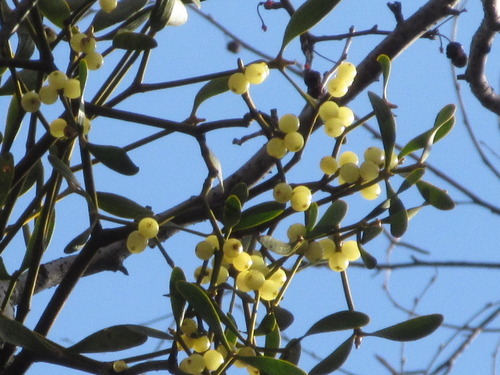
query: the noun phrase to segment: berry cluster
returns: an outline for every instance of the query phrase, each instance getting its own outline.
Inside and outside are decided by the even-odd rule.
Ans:
[[[103,65],[104,61],[103,56],[98,52],[96,50],[97,43],[95,38],[91,32],[87,34],[76,31],[71,37],[70,40],[70,45],[73,51],[77,53],[85,53],[84,59],[86,62],[89,70],[97,70]]]
[[[145,250],[147,246],[150,239],[156,237],[159,231],[159,223],[153,218],[147,217],[140,220],[138,224],[138,229],[131,232],[128,237],[126,243],[127,249],[132,253],[139,253]]]
[[[228,86],[230,90],[236,94],[241,95],[245,93],[249,90],[250,84],[259,84],[263,82],[269,75],[269,69],[268,65],[264,62],[258,62],[245,67],[244,72],[240,72],[234,73],[229,77],[228,82]]]
[[[308,187],[301,185],[297,186],[293,188],[288,184],[283,182],[276,185],[273,190],[273,195],[275,200],[280,203],[286,203],[290,201],[292,207],[295,211],[302,212],[307,210],[310,206],[312,202],[312,195],[311,191]]]
[[[343,134],[345,128],[351,125],[354,121],[354,115],[353,111],[349,108],[345,106],[338,106],[335,102],[331,101],[325,101],[319,108],[318,114],[324,123],[324,130],[327,135],[334,138],[338,137]]]
[[[339,98],[344,96],[347,92],[354,79],[356,75],[356,68],[354,64],[347,62],[342,62],[337,69],[335,77],[330,80],[327,85],[327,89],[330,95],[335,98]]]
[[[300,125],[300,119],[296,116],[292,114],[286,114],[280,118],[278,122],[278,128],[284,135],[284,137],[277,136],[270,139],[266,145],[266,149],[269,155],[275,158],[280,159],[286,155],[288,151],[294,152],[298,152],[303,149],[305,141],[301,133],[298,132]]]

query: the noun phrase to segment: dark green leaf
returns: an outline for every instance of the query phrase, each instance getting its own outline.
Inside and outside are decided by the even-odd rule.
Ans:
[[[377,261],[375,257],[374,257],[364,249],[362,245],[358,242],[358,246],[361,256],[363,262],[368,269],[372,269],[376,267],[377,263]]]
[[[279,349],[281,344],[281,336],[279,326],[275,323],[271,331],[266,334],[264,355],[268,357],[275,357],[277,353],[276,349]],[[270,319],[275,317],[273,315],[269,315]]]
[[[163,331],[158,330],[153,328],[141,325],[127,325],[128,329],[131,331],[148,336],[149,337],[155,338],[163,340],[172,340],[173,338],[171,335]]]
[[[366,314],[356,311],[345,310],[334,313],[323,318],[318,321],[307,331],[303,337],[315,334],[329,332],[339,331],[358,328],[362,327],[368,324],[370,319]]]
[[[287,361],[294,364],[298,364],[301,354],[301,340],[297,339],[293,339],[288,342],[288,343],[285,348],[280,357],[280,359]]]
[[[0,317],[0,338],[6,342],[29,350],[41,356],[53,357],[58,355],[62,357],[64,349],[55,343],[49,340],[37,333],[32,331],[20,323],[12,319],[7,318],[3,313]]]
[[[220,319],[212,301],[203,289],[196,284],[185,281],[177,281],[176,286],[179,292],[197,313],[198,315],[202,317],[211,329],[213,330],[216,337],[223,344],[226,349],[231,350],[229,344],[222,328]]]
[[[17,78],[21,81],[26,85],[28,91],[35,90],[38,80],[39,76],[39,72],[34,70],[22,70],[17,73]],[[16,92],[14,82],[11,75],[0,89],[0,96],[8,95],[12,95]]]
[[[260,370],[261,373],[276,375],[307,375],[307,373],[289,362],[279,359],[261,356],[254,356],[250,357],[246,356],[239,356],[235,356],[242,361]]]
[[[86,229],[67,244],[64,249],[64,253],[69,254],[73,253],[80,250],[85,244],[88,240],[92,232],[93,227],[90,227]]]
[[[309,375],[322,375],[331,373],[335,371],[340,368],[347,359],[349,355],[353,345],[354,339],[354,335],[352,335],[333,352],[327,357],[317,364],[309,373]]]
[[[285,30],[282,44],[280,54],[281,55],[285,48],[291,40],[304,33],[321,21],[341,0],[308,0],[299,7],[293,14]]]
[[[390,227],[391,235],[395,237],[401,237],[406,231],[408,227],[408,218],[405,206],[399,197],[395,193],[390,184],[388,180],[386,180],[387,195],[390,199],[389,213]]]
[[[341,200],[337,200],[330,205],[315,227],[307,234],[306,239],[312,239],[322,237],[326,234],[330,232],[338,226],[343,219],[347,213],[348,206],[347,203]]]
[[[417,187],[424,200],[433,206],[441,210],[450,210],[455,207],[455,203],[445,190],[440,189],[433,185],[427,182],[423,181],[417,181]]]
[[[147,335],[134,329],[131,329],[129,325],[117,325],[103,329],[92,334],[67,349],[74,352],[81,353],[101,353],[119,351],[135,347],[140,345],[147,341]]]
[[[422,178],[425,173],[425,171],[422,167],[411,172],[405,179],[398,190],[398,194],[403,193],[401,192],[405,191],[415,184]]]
[[[291,312],[284,308],[279,306],[275,306],[273,310],[276,319],[276,323],[277,323],[281,331],[285,330],[292,324],[294,320],[294,316]]]
[[[182,269],[178,267],[174,267],[171,273],[169,285],[170,299],[171,304],[172,314],[176,323],[179,328],[184,318],[184,310],[186,303],[185,299],[177,289],[176,284],[181,281],[186,281],[186,278]]]
[[[425,148],[429,149],[430,145],[437,142],[448,134],[452,129],[455,123],[455,119],[454,114],[456,110],[456,105],[450,104],[444,107],[437,115],[433,128],[425,132],[414,138],[403,147],[398,156],[399,159],[419,149]]]
[[[153,214],[151,210],[142,206],[131,200],[127,198],[113,193],[101,192],[97,192],[97,196],[98,204],[99,208],[113,215],[124,218],[136,219],[141,217],[150,216]]]
[[[79,188],[79,183],[73,173],[68,166],[55,155],[53,154],[49,154],[48,159],[53,168],[63,177],[67,180],[66,181],[71,188],[75,190]]]
[[[248,186],[243,182],[240,182],[231,189],[230,194],[231,195],[236,195],[239,199],[242,205],[247,201],[249,194],[248,190]]]
[[[145,6],[148,0],[120,0],[116,9],[109,13],[107,13],[101,10],[97,12],[92,22],[93,27],[96,32],[118,23],[124,21],[136,13]]]
[[[375,238],[383,232],[383,229],[381,225],[371,225],[371,226],[364,228],[362,232],[361,237],[359,242],[362,244],[366,244],[367,243]]]
[[[230,195],[225,201],[223,217],[223,222],[226,227],[231,228],[235,226],[239,222],[241,215],[241,211],[242,207],[241,203],[239,199],[236,195]]]
[[[10,102],[7,114],[5,130],[2,147],[2,151],[3,153],[10,150],[15,139],[21,127],[23,117],[25,112],[24,111],[19,104],[16,96],[13,96]]]
[[[312,230],[316,224],[318,216],[318,206],[316,202],[312,202],[310,206],[305,213],[305,219],[306,227],[308,232]]]
[[[386,100],[382,99],[373,92],[369,92],[368,95],[376,116],[380,131],[386,157],[385,160],[385,168],[389,168],[389,165],[392,159],[392,155],[394,150],[394,146],[396,141],[396,125],[394,117],[390,108]]]
[[[11,187],[14,175],[14,161],[13,156],[10,152],[0,156],[0,207],[2,207],[4,202]]]
[[[157,47],[158,44],[154,38],[150,36],[145,34],[128,31],[119,31],[113,38],[113,47],[119,49],[139,51],[148,50]]]
[[[249,208],[243,211],[239,222],[234,228],[235,231],[242,230],[258,226],[274,219],[280,215],[285,210],[285,205],[274,201],[265,202]]]
[[[169,19],[172,13],[174,6],[175,0],[156,0],[155,4],[151,12],[150,21],[151,29],[156,32],[160,31],[166,26]]]
[[[212,97],[223,93],[229,90],[228,83],[229,76],[224,77],[216,78],[210,81],[201,88],[197,94],[194,100],[193,107],[191,112],[191,116],[195,116],[196,113],[200,105],[206,100]]]
[[[70,15],[70,10],[66,1],[62,0],[39,0],[38,3],[40,9],[43,15],[52,22],[52,23],[60,28],[64,28],[64,22]]]
[[[383,99],[387,99],[387,88],[391,70],[391,61],[390,59],[387,55],[383,54],[377,57],[377,61],[378,61],[382,68],[383,76]]]
[[[389,327],[366,335],[369,336],[374,336],[396,341],[412,341],[420,339],[434,332],[443,322],[443,316],[439,314],[432,314],[429,315],[418,317]]]
[[[96,144],[87,143],[87,146],[90,152],[94,155],[97,160],[109,168],[119,173],[126,175],[133,175],[137,173],[139,169],[131,160],[123,149],[115,146],[95,145]]]
[[[27,175],[26,179],[21,190],[20,195],[22,195],[29,191],[32,187],[37,181],[41,183],[43,182],[44,169],[41,161],[37,161],[34,165],[30,170]]]
[[[273,330],[274,330],[277,324],[275,316],[273,313],[268,313],[263,319],[259,325],[254,331],[254,335],[259,336],[266,335],[272,331]]]
[[[19,27],[17,33],[18,40],[18,44],[16,49],[15,56],[16,59],[29,59],[33,55],[35,48],[35,44],[29,29],[24,21]]]

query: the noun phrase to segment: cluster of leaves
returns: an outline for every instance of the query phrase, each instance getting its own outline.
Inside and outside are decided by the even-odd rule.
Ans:
[[[353,331],[345,341],[308,373],[315,375],[332,373],[345,362],[353,345],[359,345],[362,338],[370,336],[399,341],[417,340],[433,332],[442,323],[443,317],[437,314],[418,317],[374,332],[366,332],[361,329],[369,323],[368,315],[354,310],[351,295],[346,291],[348,310],[333,313],[314,323],[301,337],[292,339],[282,348],[281,334],[292,322],[294,315],[278,305],[297,272],[316,272],[296,250],[295,244],[282,242],[272,236],[273,230],[295,211],[275,202],[265,202],[242,209],[259,193],[270,190],[277,181],[286,180],[286,173],[300,160],[298,155],[283,166],[280,161],[264,156],[269,167],[277,166],[277,172],[256,188],[246,180],[223,182],[219,162],[206,143],[205,133],[226,127],[221,125],[199,123],[195,113],[203,102],[228,90],[227,79],[235,70],[203,77],[198,81],[208,81],[195,97],[192,112],[186,122],[180,123],[113,109],[115,105],[129,96],[142,92],[140,79],[145,71],[149,54],[157,45],[155,35],[167,25],[175,1],[163,0],[149,6],[147,1],[123,0],[113,13],[97,12],[91,23],[94,33],[101,33],[98,41],[109,41],[110,47],[104,55],[123,53],[116,67],[92,100],[61,98],[63,116],[72,119],[75,131],[71,137],[56,139],[47,132],[48,125],[41,111],[28,115],[19,103],[24,92],[40,89],[48,72],[67,62],[66,73],[78,79],[83,94],[88,80],[92,79],[83,60],[71,53],[69,61],[54,59],[52,49],[69,38],[72,28],[87,15],[95,1],[38,1],[33,9],[24,9],[20,6],[12,10],[2,1],[2,19],[12,16],[16,23],[4,26],[0,38],[17,34],[18,48],[13,54],[7,46],[2,49],[2,62],[10,59],[1,72],[10,75],[0,89],[0,95],[12,96],[3,132],[0,156],[0,228],[2,235],[0,251],[6,250],[13,238],[22,232],[27,233],[25,255],[18,270],[10,275],[2,266],[1,275],[8,285],[2,308],[17,305],[15,320],[0,316],[0,337],[7,343],[0,358],[9,358],[14,354],[16,345],[25,349],[9,367],[18,369],[36,359],[51,362],[95,373],[112,372],[112,364],[92,360],[80,353],[111,352],[141,345],[149,337],[172,341],[172,348],[162,353],[152,353],[151,358],[169,353],[171,359],[163,366],[173,371],[177,369],[179,327],[187,313],[204,323],[215,345],[225,347],[230,354],[219,374],[238,359],[269,375],[305,374],[298,366],[301,341],[313,335],[341,331]],[[133,175],[139,171],[122,147],[92,143],[80,130],[84,116],[121,118],[164,129],[156,138],[183,131],[197,140],[209,172],[197,205],[156,216],[165,235],[166,231],[197,221],[208,219],[221,245],[230,236],[244,239],[247,252],[260,251],[272,270],[291,263],[286,284],[280,296],[273,301],[263,302],[257,296],[241,292],[227,282],[216,286],[216,275],[207,288],[200,287],[200,280],[189,282],[180,268],[172,267],[169,295],[176,328],[170,334],[142,326],[122,325],[106,328],[67,348],[45,338],[58,310],[99,249],[113,242],[122,242],[136,225],[133,220],[152,215],[151,210],[117,194],[96,191],[92,171],[94,163],[100,163],[123,175]],[[334,185],[331,177],[308,184],[314,192],[326,192],[329,196],[313,203],[305,213],[306,240],[331,238],[338,243],[355,235],[366,268],[374,268],[377,260],[363,247],[382,232],[381,225],[389,225],[392,236],[401,237],[407,229],[409,219],[423,206],[430,205],[445,210],[453,208],[454,203],[444,191],[423,180],[426,160],[433,145],[449,133],[454,124],[455,106],[446,106],[439,113],[432,128],[407,143],[397,154],[400,160],[421,150],[414,164],[390,169],[389,164],[396,146],[396,122],[386,95],[391,59],[381,54],[379,61],[384,77],[383,96],[368,92],[373,111],[358,121],[334,143],[331,155],[337,156],[348,133],[373,117],[377,120],[387,161],[378,179],[370,183],[385,182],[386,198],[356,223],[342,224],[348,205],[342,198],[355,194],[368,185],[359,183]],[[70,194],[78,194],[87,201],[89,225],[65,247],[66,254],[81,249],[76,262],[61,283],[62,287],[33,332],[22,324],[27,315],[45,250],[49,245],[54,228],[56,207],[60,199]],[[340,1],[309,0],[294,12],[284,32],[282,45],[276,57],[268,65],[286,76],[285,48],[292,41],[309,30],[334,9]],[[330,98],[314,99],[295,86],[303,96],[307,107],[301,115],[305,139],[321,124],[317,113],[319,105]],[[264,114],[255,108],[248,92],[242,97],[249,106],[249,114],[241,120],[242,127],[256,121],[265,136],[274,125],[272,115]],[[14,143],[27,116],[30,122],[26,152],[22,157],[14,157]],[[110,99],[118,84],[136,62],[139,67],[135,83],[121,94]],[[11,213],[17,201],[34,186],[37,192],[17,220],[11,222]],[[400,195],[415,185],[423,198],[422,206],[406,208]],[[24,291],[17,301],[11,300],[19,275],[27,273]],[[254,357],[238,356],[234,349],[244,345],[254,347],[259,355]],[[60,30],[51,42],[43,26],[44,17]],[[77,168],[72,163],[72,151],[76,144],[79,148],[83,164]],[[231,316],[237,303],[250,312],[239,319]],[[403,176],[403,181],[396,190],[390,182],[393,176]],[[214,275],[222,265],[222,254],[217,254],[214,263]],[[266,310],[263,317],[258,317],[257,308],[262,303]],[[80,168],[83,172],[83,186],[74,174]],[[214,178],[220,179],[220,190],[211,189]],[[197,215],[184,219],[190,209],[197,211]],[[30,60],[36,48],[41,60]],[[232,302],[226,311],[221,307],[229,298]],[[121,228],[105,229],[106,221]],[[258,180],[268,171],[266,166],[254,180]],[[258,336],[264,336],[264,346],[258,345]],[[67,192],[60,191],[64,180],[68,186]],[[43,172],[48,170],[50,177],[45,181]],[[319,213],[322,206],[327,208],[320,218]],[[165,254],[170,265],[176,263]],[[114,217],[105,216],[103,212],[111,213]],[[49,163],[41,162],[46,155]],[[160,241],[154,243],[162,250]]]

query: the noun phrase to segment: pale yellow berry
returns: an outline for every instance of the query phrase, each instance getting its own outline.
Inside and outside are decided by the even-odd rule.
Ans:
[[[348,261],[354,261],[360,258],[361,255],[360,252],[357,242],[352,240],[353,241],[347,241],[342,244],[341,251],[346,257]]]
[[[320,117],[324,122],[332,118],[337,117],[338,113],[339,106],[335,102],[331,101],[325,101],[319,108],[319,112],[318,112]]]
[[[141,219],[138,225],[138,229],[141,234],[146,238],[150,239],[156,237],[156,236],[159,232],[159,225],[157,221],[153,218],[147,217],[142,219]]]
[[[252,262],[251,255],[245,252],[241,252],[233,259],[233,263],[232,263],[234,268],[239,271],[249,270],[252,264]]]
[[[295,211],[302,212],[307,210],[310,206],[312,202],[312,195],[310,191],[307,187],[303,186],[299,186],[294,188],[292,192],[292,196],[290,202],[292,207]]]
[[[365,161],[359,166],[359,170],[361,178],[365,181],[369,181],[373,180],[377,178],[379,174],[379,168],[377,165],[370,161]]]
[[[231,91],[236,94],[240,95],[245,93],[248,91],[250,84],[249,82],[243,73],[239,72],[238,72],[231,75],[228,80],[228,86]]]
[[[357,73],[355,65],[349,62],[342,62],[339,66],[336,71],[336,76],[346,81],[352,81],[355,77]]]
[[[300,120],[296,115],[290,114],[284,114],[279,120],[278,125],[280,130],[285,133],[297,132],[300,126]]]
[[[82,40],[87,37],[86,34],[82,33],[79,32],[72,35],[71,36],[70,41],[70,45],[74,52],[83,52],[82,45]]]
[[[66,120],[61,118],[57,118],[50,123],[49,128],[50,133],[53,137],[57,138],[61,138],[65,137],[65,130],[67,126],[67,124]]]
[[[39,91],[39,96],[42,103],[50,105],[56,102],[58,98],[58,91],[53,87],[49,85],[45,85],[47,86],[42,86]]]
[[[248,292],[252,289],[247,285],[246,278],[246,277],[250,271],[241,271],[243,272],[239,272],[236,278],[236,287],[243,292]]]
[[[292,194],[292,187],[288,184],[284,182],[280,183],[278,183],[273,189],[273,196],[276,201],[280,203],[284,203],[288,202],[291,198]]]
[[[200,374],[205,368],[205,361],[202,355],[198,353],[194,353],[189,356],[189,357],[185,359],[186,363],[183,365],[189,374],[194,375]],[[184,362],[184,360],[180,363]],[[184,371],[182,367],[181,370],[183,370]]]
[[[390,160],[391,160],[389,164],[389,169],[391,169],[395,168],[399,165],[399,161],[397,156],[394,152],[391,156]]]
[[[183,333],[187,335],[191,335],[195,333],[197,331],[198,327],[196,320],[189,318],[184,318],[182,322],[180,328],[182,332]]]
[[[290,242],[295,242],[302,238],[306,236],[307,232],[307,228],[303,224],[299,223],[291,224],[287,231],[287,236]]]
[[[219,241],[217,237],[217,236],[212,234],[212,235],[207,236],[206,241],[211,243],[215,250],[219,250]]]
[[[268,279],[269,280],[265,280],[261,287],[259,288],[260,298],[266,301],[270,301],[275,299],[278,295],[279,294],[280,286],[276,281]]]
[[[40,95],[33,91],[31,91],[24,94],[21,99],[21,105],[23,109],[27,112],[32,113],[38,111],[41,105],[41,100],[39,96]]]
[[[359,167],[355,164],[353,163],[346,163],[340,167],[339,174],[340,178],[345,182],[349,184],[354,183],[358,181],[360,177]]]
[[[341,252],[334,252],[330,257],[328,262],[331,269],[338,272],[344,271],[349,266],[349,262],[345,255]]]
[[[336,159],[332,156],[326,156],[321,159],[320,164],[320,168],[322,172],[328,175],[331,175],[336,173],[338,169],[338,163]]]
[[[350,108],[343,106],[344,107],[339,107],[337,116],[342,122],[345,127],[347,127],[351,125],[354,121],[355,117],[353,112]]]
[[[224,266],[221,266],[218,273],[216,282],[214,283],[217,285],[219,285],[226,282],[227,281],[229,277],[229,273],[228,269]]]
[[[195,269],[194,273],[194,277],[197,281],[201,278],[200,284],[208,284],[210,281],[212,270],[208,267],[207,267],[200,266]]]
[[[224,254],[225,255],[230,258],[234,258],[240,254],[243,250],[243,246],[240,240],[235,238],[230,238],[225,241],[223,246],[223,250]]]
[[[311,263],[313,263],[317,262],[322,259],[324,254],[324,250],[320,242],[312,241],[311,240],[305,250],[304,255]]]
[[[87,64],[88,69],[91,70],[97,70],[104,64],[104,60],[103,55],[98,52],[94,51],[89,53],[84,57],[84,58]]]
[[[335,117],[328,119],[324,124],[324,130],[327,135],[331,137],[336,138],[340,136],[344,133],[345,127],[343,121],[336,117]]]
[[[269,75],[269,69],[268,65],[264,62],[256,63],[251,64],[245,68],[245,76],[248,81],[252,84],[259,84],[263,82]]]
[[[63,94],[70,99],[74,99],[78,98],[81,94],[80,84],[79,80],[75,79],[67,79],[65,83],[63,89]]]
[[[318,241],[321,245],[322,245],[324,253],[323,254],[323,259],[329,259],[333,253],[337,251],[336,245],[335,244],[333,240],[329,238],[325,238]]]
[[[274,273],[270,275],[268,279],[273,281],[277,283],[280,287],[283,286],[287,279],[287,276],[285,271],[281,268],[278,268]]]
[[[180,338],[182,341],[184,345],[184,346],[180,344],[182,343],[179,340],[177,343],[177,347],[179,351],[183,351],[185,346],[185,347],[189,348],[187,349],[192,349],[194,341],[194,338],[188,335],[184,334],[182,334]]]
[[[214,349],[206,351],[203,355],[203,356],[205,363],[206,369],[210,371],[214,371],[218,369],[224,362],[224,358],[222,354],[218,351]]]
[[[338,78],[334,78],[329,81],[327,85],[327,89],[330,95],[335,98],[339,98],[344,96],[347,93],[348,89],[348,83],[345,81],[341,79]]]
[[[118,4],[117,0],[99,0],[99,3],[101,10],[107,13],[113,12],[112,11],[116,8]]]
[[[343,165],[348,163],[352,163],[357,165],[359,162],[358,156],[354,152],[350,151],[345,151],[347,152],[342,153],[339,158],[338,160],[339,164],[339,166],[343,166]]]
[[[237,353],[238,355],[251,357],[256,356],[256,353],[254,349],[250,347],[243,347],[239,349],[238,349]],[[242,368],[244,368],[248,366],[249,365],[244,362],[239,360],[236,360],[234,363],[235,367]]]
[[[48,77],[48,81],[50,86],[57,90],[63,89],[65,84],[67,80],[67,76],[64,72],[60,71],[57,70],[50,73]]]
[[[206,260],[210,259],[213,255],[215,251],[215,250],[211,242],[205,240],[200,242],[196,245],[195,252],[196,256],[202,260]]]
[[[89,54],[95,51],[97,43],[96,42],[95,38],[90,36],[87,36],[81,40],[80,44],[81,48],[81,52],[88,54]]]
[[[378,183],[371,185],[360,190],[362,197],[368,200],[373,200],[379,197],[381,193],[381,189],[380,185]]]
[[[148,239],[143,236],[139,231],[134,231],[129,234],[129,235],[126,242],[127,249],[132,253],[139,253],[143,252],[146,248],[148,244]]]
[[[370,161],[374,163],[380,167],[384,165],[385,159],[385,152],[381,149],[380,148],[375,146],[370,146],[372,147],[367,148],[364,153],[364,157],[365,161]]]
[[[298,132],[291,132],[287,134],[286,133],[284,140],[284,142],[285,148],[292,152],[297,152],[301,150],[304,146],[304,139],[302,135]]]
[[[261,271],[252,269],[245,273],[244,278],[244,282],[247,288],[251,290],[258,290],[263,284],[265,280],[265,276],[264,275]]]
[[[279,159],[283,158],[286,154],[288,150],[285,146],[285,141],[282,139],[278,137],[274,137],[269,140],[266,145],[266,149],[268,154],[273,157]]]
[[[210,348],[211,343],[209,339],[206,335],[198,337],[193,340],[193,350],[199,353],[202,353],[206,351]]]
[[[118,373],[122,372],[128,369],[129,368],[128,364],[124,361],[122,360],[114,361],[112,366],[114,371]]]

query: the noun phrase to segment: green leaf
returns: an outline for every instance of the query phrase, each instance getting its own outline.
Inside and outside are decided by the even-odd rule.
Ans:
[[[11,99],[9,106],[7,114],[4,136],[3,138],[2,151],[3,152],[10,150],[14,141],[18,134],[21,127],[23,117],[25,113],[21,107],[15,95]]]
[[[285,205],[274,201],[264,202],[255,206],[249,208],[243,211],[239,223],[233,228],[235,231],[247,229],[255,227],[270,221],[276,218],[285,211]]]
[[[304,33],[321,21],[341,0],[308,0],[299,7],[293,14],[285,30],[282,44],[279,55],[281,55],[285,48],[291,40]]]
[[[259,336],[266,335],[272,331],[273,330],[274,330],[277,324],[276,319],[274,313],[268,313],[262,320],[258,327],[254,330],[254,335]]]
[[[271,357],[275,357],[277,353],[276,349],[279,349],[281,344],[281,336],[279,327],[276,323],[276,320],[274,326],[271,330],[271,331],[266,334],[264,356]],[[269,317],[274,318],[274,315],[270,314]]]
[[[307,373],[293,364],[289,362],[279,359],[262,356],[240,356],[236,355],[236,358],[260,370],[261,373],[276,375],[307,375]]]
[[[247,201],[249,194],[248,187],[244,182],[240,182],[232,188],[229,195],[233,195],[237,196],[240,201],[242,205]]]
[[[43,183],[44,170],[42,162],[39,159],[39,161],[35,163],[28,173],[24,182],[22,189],[21,188],[20,196],[24,194],[30,190],[37,181],[41,183]]]
[[[354,335],[352,335],[333,352],[328,356],[317,364],[309,373],[309,375],[319,375],[328,374],[335,371],[340,368],[347,359],[349,355],[353,345],[354,341]]]
[[[304,335],[303,337],[309,336],[314,334],[346,330],[363,327],[369,323],[370,319],[366,314],[356,311],[344,310],[346,311],[340,311],[327,316],[314,323]]]
[[[150,216],[154,213],[150,209],[146,208],[127,198],[117,194],[104,192],[97,192],[97,199],[99,208],[113,215],[124,218],[136,219],[141,217]]]
[[[390,184],[388,180],[386,180],[387,195],[390,200],[389,213],[390,227],[391,235],[395,237],[401,237],[406,231],[408,227],[408,218],[406,209],[403,203],[399,197],[395,193]]]
[[[153,31],[157,32],[163,29],[167,24],[173,11],[175,0],[156,0],[156,1],[151,12],[150,19],[150,24]]]
[[[55,25],[62,29],[64,26],[64,22],[70,15],[70,10],[68,4],[63,0],[39,0],[38,3],[40,9],[43,15],[48,19]]]
[[[214,332],[217,339],[220,340],[226,349],[231,350],[229,344],[222,328],[220,319],[212,301],[203,289],[196,284],[185,281],[177,281],[176,287],[179,292],[197,313],[208,325]]]
[[[313,239],[318,237],[322,237],[326,234],[330,232],[338,226],[343,219],[347,213],[348,207],[347,203],[341,200],[337,200],[330,205],[322,217],[312,231],[307,234],[306,239]]]
[[[98,145],[87,143],[87,147],[97,160],[109,168],[119,173],[126,175],[133,175],[137,173],[139,169],[131,160],[123,149],[115,146]]]
[[[140,10],[147,4],[147,0],[119,0],[117,7],[113,11],[109,13],[99,10],[96,14],[92,22],[95,32],[102,30],[108,27],[128,19]]]
[[[372,240],[382,233],[383,229],[381,225],[372,225],[363,229],[361,234],[360,241],[358,241],[362,244],[365,244]]]
[[[141,325],[127,325],[127,328],[133,332],[145,335],[149,337],[155,338],[163,340],[172,340],[173,336],[163,331],[159,330],[149,327]]]
[[[241,203],[239,199],[236,195],[230,195],[225,202],[223,216],[223,222],[226,227],[231,228],[235,226],[239,222],[241,215],[241,211],[242,207]]]
[[[405,145],[399,153],[398,158],[401,158],[419,149],[426,148],[426,150],[422,156],[422,163],[426,159],[430,146],[446,136],[452,129],[455,123],[455,119],[454,115],[456,110],[456,105],[450,104],[442,108],[436,118],[433,128],[425,132],[414,138]]]
[[[284,349],[280,357],[280,359],[287,361],[294,364],[298,364],[298,363],[300,359],[302,349],[301,346],[301,340],[297,339],[293,339],[288,342],[288,343]]]
[[[417,187],[424,200],[433,206],[441,210],[450,210],[455,208],[455,203],[452,198],[448,195],[446,191],[439,188],[427,182],[423,181],[417,181]]]
[[[272,237],[267,235],[263,236],[260,236],[258,240],[264,247],[271,251],[281,255],[288,256],[292,254],[294,250],[294,248],[288,243],[283,242]]]
[[[366,333],[365,336],[374,336],[396,341],[412,341],[420,339],[427,336],[436,330],[443,322],[443,316],[440,314],[430,314],[432,315],[421,316],[389,327],[372,333]]]
[[[94,227],[90,227],[86,229],[67,244],[64,249],[64,253],[69,254],[73,253],[80,250],[85,244],[88,240],[92,232],[93,228]]]
[[[128,31],[119,31],[113,38],[113,47],[119,49],[139,51],[148,50],[157,47],[158,44],[154,38],[150,36],[145,34]]]
[[[194,100],[193,107],[191,112],[191,116],[194,117],[200,105],[206,100],[212,97],[223,93],[229,90],[228,83],[229,75],[224,77],[216,78],[210,81],[203,86],[198,92]]]
[[[396,125],[394,117],[387,101],[381,98],[372,92],[368,92],[369,99],[374,110],[380,130],[382,140],[386,157],[385,160],[385,167],[387,170],[392,159],[391,157],[393,153],[396,140]]]
[[[186,304],[186,300],[178,290],[176,286],[178,282],[182,281],[185,282],[186,278],[183,271],[180,267],[174,267],[171,273],[169,285],[170,299],[171,304],[172,314],[176,323],[179,328],[184,318],[184,309]]]
[[[411,172],[405,179],[398,190],[397,194],[399,194],[405,191],[411,187],[415,184],[422,178],[425,173],[425,171],[422,167]]]
[[[312,202],[310,206],[305,213],[305,218],[306,228],[308,232],[312,230],[316,224],[318,216],[318,206],[316,202]]]
[[[383,75],[383,99],[387,99],[387,88],[391,70],[391,62],[390,58],[386,55],[382,54],[377,57],[377,60],[381,66]]]
[[[284,308],[279,306],[275,306],[273,310],[276,319],[276,323],[277,323],[281,331],[285,330],[292,324],[294,320],[294,316],[291,312]]]
[[[13,345],[21,347],[32,351],[38,355],[52,357],[56,355],[62,356],[64,349],[55,343],[49,340],[37,333],[29,329],[22,324],[12,319],[7,318],[5,315],[0,315],[0,338],[4,341]]]
[[[74,352],[81,353],[100,353],[120,351],[138,346],[146,342],[148,336],[142,332],[132,329],[130,325],[117,325],[103,329],[92,334],[67,349]]]
[[[54,154],[49,154],[48,159],[53,168],[63,177],[71,188],[77,190],[80,186],[78,181],[69,167]]]
[[[17,76],[18,80],[22,81],[27,88],[28,91],[35,90],[38,80],[39,76],[39,72],[34,70],[28,70],[24,69],[18,72],[17,71]],[[12,95],[16,92],[14,82],[11,75],[0,89],[0,96],[8,95]]]
[[[358,242],[358,246],[361,256],[363,262],[368,269],[372,269],[376,267],[377,263],[377,259],[367,252],[361,244],[362,243]]]
[[[0,156],[0,207],[2,207],[5,200],[12,185],[14,174],[14,162],[13,155],[9,152]]]

